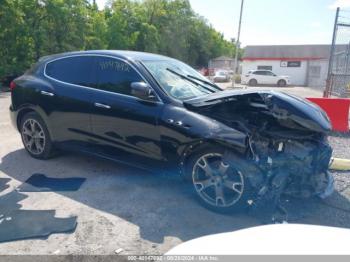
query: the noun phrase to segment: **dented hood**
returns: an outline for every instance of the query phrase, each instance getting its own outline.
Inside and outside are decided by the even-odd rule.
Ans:
[[[228,90],[198,97],[184,101],[184,105],[189,109],[195,111],[200,111],[200,109],[209,107],[223,103],[231,103],[235,101],[247,101],[253,107],[261,108],[274,116],[275,118],[285,120],[291,120],[303,127],[309,130],[319,132],[329,132],[332,128],[329,120],[325,112],[318,106],[304,99],[281,92],[266,90]]]

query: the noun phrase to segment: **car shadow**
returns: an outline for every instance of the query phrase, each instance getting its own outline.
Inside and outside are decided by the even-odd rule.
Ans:
[[[46,161],[36,160],[28,156],[25,150],[21,149],[5,155],[0,163],[0,170],[9,177],[22,183],[35,173],[41,173],[47,176],[59,178],[66,177],[85,177],[86,181],[77,192],[56,192],[59,194],[88,206],[108,213],[123,219],[139,227],[140,237],[146,240],[161,244],[166,236],[176,237],[184,241],[207,235],[238,230],[263,224],[260,220],[248,214],[240,214],[224,215],[212,212],[202,207],[195,199],[190,185],[183,182],[178,175],[166,175],[161,172],[152,173],[133,168],[120,165],[113,162],[81,155],[68,154]],[[289,219],[294,222],[350,228],[350,211],[350,204],[348,200],[337,192],[334,196],[334,203],[326,204],[317,199],[303,200],[284,200],[289,214]]]

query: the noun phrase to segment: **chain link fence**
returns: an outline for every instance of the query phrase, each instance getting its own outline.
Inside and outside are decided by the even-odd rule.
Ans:
[[[334,30],[333,43],[332,43],[330,60],[329,67],[330,65],[329,71],[326,90],[325,95],[328,96],[346,97],[350,97],[350,11],[344,10],[338,10],[337,12]]]
[[[343,51],[335,53],[332,58],[333,60],[331,72],[330,77],[331,95],[341,97],[348,97],[349,93],[350,77],[350,53],[349,44],[347,48],[347,49]]]

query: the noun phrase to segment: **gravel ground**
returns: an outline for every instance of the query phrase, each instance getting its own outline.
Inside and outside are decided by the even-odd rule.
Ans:
[[[335,157],[344,158],[350,159],[350,134],[343,134],[335,133],[331,136],[329,137],[329,141],[333,148],[333,153]]]
[[[34,173],[42,173],[52,177],[84,177],[88,179],[77,192],[57,192],[25,193],[29,196],[21,202],[23,209],[45,210],[54,209],[58,217],[78,215],[78,225],[75,232],[67,234],[54,234],[45,239],[23,240],[0,244],[0,254],[114,254],[115,250],[123,248],[122,254],[162,254],[182,242],[205,235],[236,230],[254,226],[261,225],[261,221],[254,217],[244,214],[222,215],[211,212],[201,207],[194,199],[192,194],[176,176],[172,177],[141,171],[99,159],[73,154],[66,154],[48,161],[40,161],[29,157],[22,147],[19,135],[10,124],[8,113],[9,94],[0,93],[0,177],[10,178],[9,188],[0,193],[0,197],[13,190]],[[289,200],[285,202],[291,222],[304,223],[350,228],[350,173],[335,173],[337,192],[325,202],[314,198],[307,201]],[[350,157],[350,136],[333,135],[330,139],[336,157]]]
[[[337,158],[341,158],[350,159],[350,134],[333,134],[333,135],[329,137],[329,141],[333,149],[333,156]],[[335,186],[338,191],[341,192],[347,193],[347,196],[350,196],[350,187],[349,189],[350,181],[350,172],[332,172],[334,176],[335,180]]]

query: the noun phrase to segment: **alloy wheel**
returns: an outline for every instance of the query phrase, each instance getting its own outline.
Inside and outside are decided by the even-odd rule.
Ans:
[[[242,173],[229,165],[223,162],[223,156],[218,153],[212,153],[201,156],[194,165],[192,173],[193,183],[196,191],[201,198],[202,199],[209,204],[216,207],[230,207],[237,203],[243,194],[244,188],[244,181]]]
[[[38,121],[30,118],[25,121],[22,127],[22,133],[21,131],[23,141],[26,148],[29,152],[35,155],[39,155],[44,151],[45,147],[45,135],[44,131],[42,127]]]

